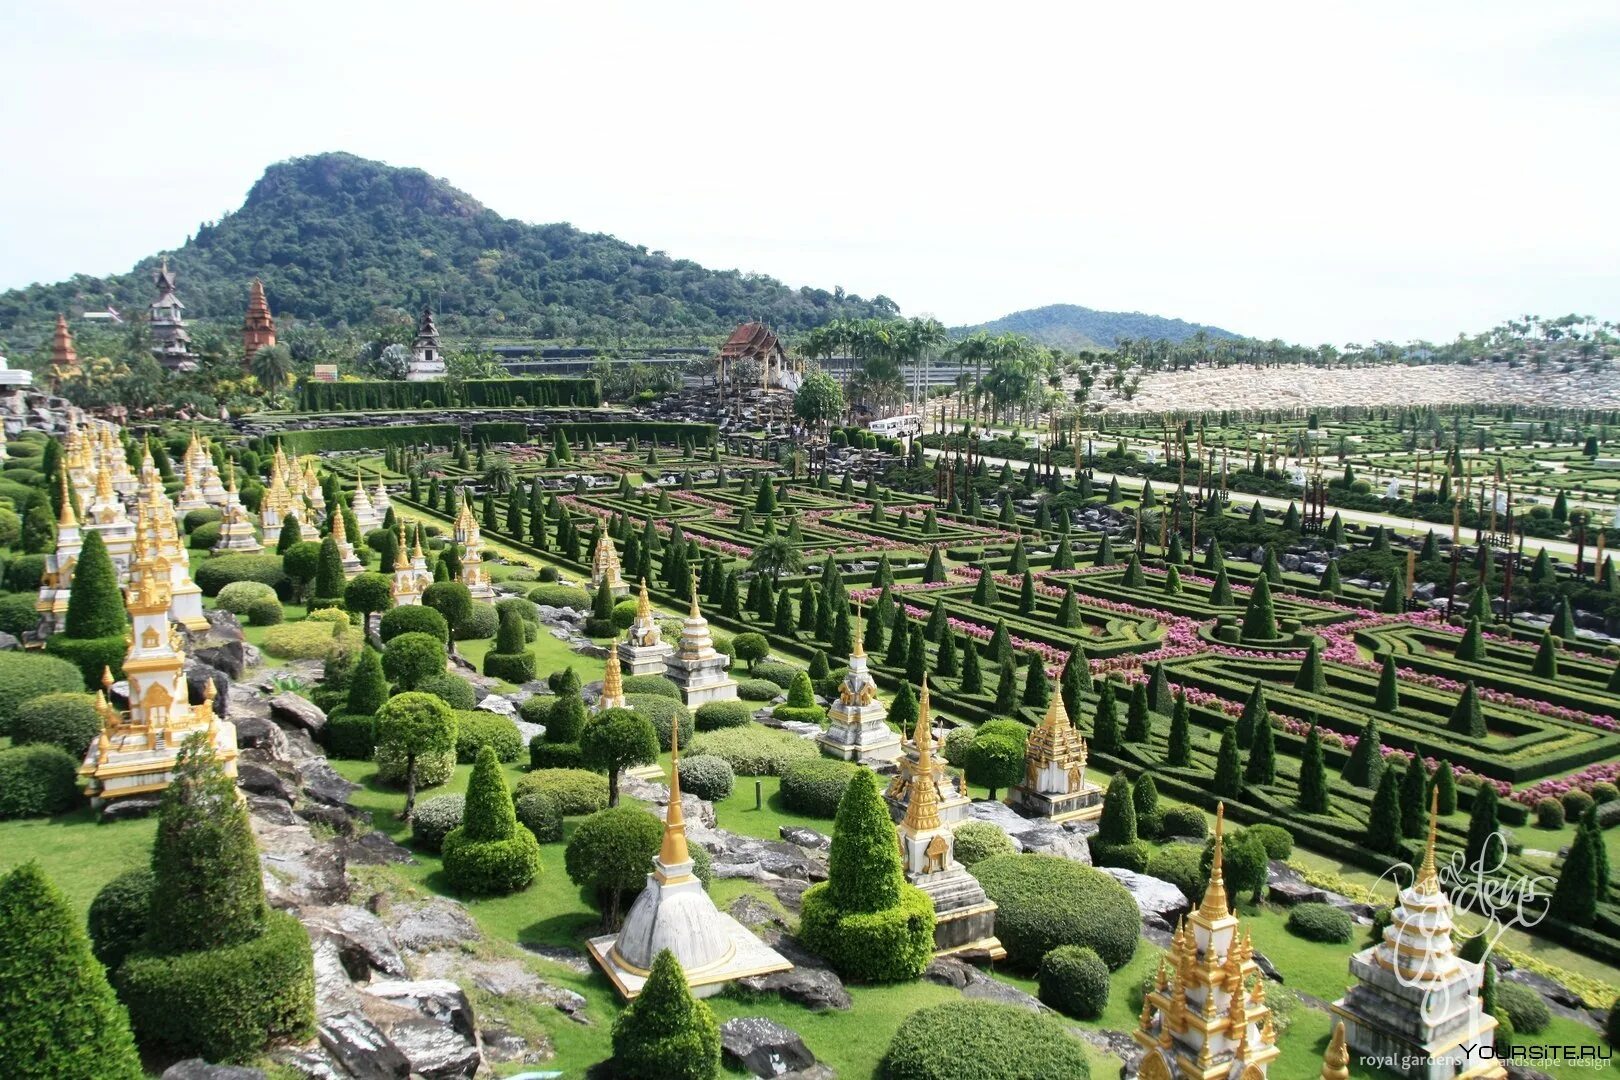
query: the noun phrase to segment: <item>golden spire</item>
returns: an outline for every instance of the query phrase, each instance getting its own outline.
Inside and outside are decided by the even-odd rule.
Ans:
[[[413,531],[413,545],[412,558],[413,562],[416,560],[424,557],[421,545],[421,529],[419,524]]]
[[[619,636],[615,635],[614,644],[609,648],[606,660],[601,695],[602,700],[620,701],[623,696],[621,670],[617,650]],[[672,733],[672,747],[678,735]]]
[[[96,480],[96,496],[99,501],[107,501],[113,498],[113,490],[111,484],[111,470],[108,466],[98,470]]]
[[[671,772],[666,823],[660,850],[659,861],[665,868],[691,862],[684,827],[684,820],[679,779],[679,722],[672,724]]]
[[[637,622],[649,622],[651,618],[650,605],[645,577],[640,578],[639,592],[637,602]]]
[[[406,553],[407,541],[402,519],[397,517],[396,519],[399,558],[404,558]]]
[[[1321,1080],[1349,1080],[1350,1074],[1348,1067],[1349,1053],[1346,1044],[1346,1030],[1344,1022],[1336,1023],[1330,1043],[1324,1055],[1322,1068],[1320,1074]]]
[[[853,634],[853,642],[852,657],[865,657],[861,604],[857,601],[855,608],[855,626]]]
[[[694,619],[700,619],[702,618],[699,606],[696,584],[694,584],[691,595],[689,618]]]
[[[236,493],[234,462],[234,458],[227,458],[226,462],[227,468],[227,490],[232,493]]]
[[[1431,803],[1426,847],[1415,885],[1418,892],[1425,895],[1437,895],[1440,889],[1435,857],[1438,805],[1438,784],[1431,793]]]
[[[1228,916],[1229,910],[1222,869],[1223,859],[1224,802],[1219,802],[1217,808],[1210,879],[1198,911],[1207,920],[1223,919]]]
[[[72,503],[72,495],[69,489],[67,468],[63,467],[60,471],[61,506],[58,523],[60,528],[72,528],[77,527],[77,521],[74,514]]]
[[[918,756],[913,775],[903,826],[912,833],[940,828],[938,811],[939,795],[934,778],[928,681],[925,674],[921,687],[918,719],[915,734]]]
[[[345,521],[343,513],[340,508],[331,515],[332,521],[332,528],[331,533],[335,541],[340,544],[347,542]]]

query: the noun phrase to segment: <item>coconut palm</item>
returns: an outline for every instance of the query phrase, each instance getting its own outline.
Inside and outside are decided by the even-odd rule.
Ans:
[[[287,346],[278,344],[261,347],[254,355],[250,364],[252,373],[266,393],[277,393],[284,389],[293,379],[293,363],[290,351]]]
[[[762,538],[755,547],[749,561],[750,569],[757,573],[771,573],[773,583],[778,582],[783,573],[799,573],[804,567],[804,560],[799,548],[784,536],[779,535]]]

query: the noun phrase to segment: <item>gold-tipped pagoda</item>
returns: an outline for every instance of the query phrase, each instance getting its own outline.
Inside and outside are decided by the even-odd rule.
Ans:
[[[877,697],[877,687],[869,672],[868,660],[864,649],[860,614],[857,609],[853,648],[848,659],[847,672],[839,687],[838,697],[828,707],[828,727],[816,741],[824,755],[864,764],[883,765],[893,761],[901,755],[901,739],[887,724],[887,709]]]
[[[605,580],[614,596],[622,597],[628,595],[631,586],[622,579],[619,557],[612,538],[602,531],[598,536],[592,553],[589,586],[593,596]]]
[[[680,646],[665,661],[666,676],[678,686],[685,704],[693,709],[713,701],[737,700],[737,685],[727,674],[731,658],[714,648],[708,625],[700,610],[695,586],[691,596],[690,613],[683,622]]]
[[[1044,720],[1030,735],[1027,742],[1025,775],[1022,781],[1010,788],[1005,801],[1025,817],[1049,819],[1056,822],[1091,819],[1101,816],[1103,790],[1087,778],[1088,747],[1083,736],[1070,720],[1060,694],[1053,693]]]
[[[483,546],[480,529],[471,509],[466,493],[463,491],[460,509],[454,523],[453,538],[460,550],[461,569],[458,580],[466,586],[475,599],[493,599],[494,592],[486,570],[483,566]]]
[[[641,578],[639,587],[636,617],[628,629],[625,639],[618,643],[615,650],[625,671],[632,675],[661,675],[665,673],[667,659],[675,650],[671,644],[662,640],[662,632],[651,610],[645,578]]]

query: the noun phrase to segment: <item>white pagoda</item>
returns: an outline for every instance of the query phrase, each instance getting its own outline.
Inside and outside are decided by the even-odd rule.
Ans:
[[[468,589],[474,599],[493,599],[494,591],[483,563],[483,547],[480,530],[464,490],[460,509],[454,523],[453,540],[460,548],[461,570],[459,579]]]
[[[820,749],[826,755],[865,764],[881,764],[894,761],[901,755],[901,738],[887,724],[887,709],[877,698],[877,687],[869,672],[858,613],[853,648],[848,660],[847,673],[840,686],[838,698],[828,706],[829,727],[817,740]]]
[[[726,674],[732,658],[715,650],[706,619],[701,615],[695,587],[692,593],[690,611],[683,624],[680,646],[665,660],[666,676],[679,687],[684,704],[693,709],[713,701],[737,700],[737,684]]]
[[[62,505],[58,520],[55,552],[45,556],[45,567],[36,605],[40,618],[39,632],[43,637],[64,633],[73,573],[82,548],[82,535],[73,509],[66,469],[61,472],[61,493]]]
[[[1030,734],[1026,748],[1026,770],[1024,780],[1009,789],[1006,802],[1026,817],[1063,821],[1091,819],[1101,816],[1103,790],[1086,777],[1088,750],[1084,737],[1072,724],[1060,694],[1052,694],[1044,721]]]
[[[339,513],[332,516],[330,535],[335,543],[342,561],[345,577],[351,579],[364,571],[364,564],[346,534],[346,526],[343,514]]]
[[[618,643],[615,650],[624,668],[632,675],[665,674],[667,660],[674,650],[672,645],[662,640],[661,631],[651,611],[645,578],[640,581],[636,617],[628,629],[626,638]]]
[[[246,508],[242,504],[235,485],[234,468],[228,462],[228,477],[220,536],[212,550],[215,554],[228,552],[259,553],[264,549],[256,534]]]
[[[102,467],[95,474],[95,493],[84,514],[83,528],[100,534],[122,578],[127,578],[133,559],[136,527],[128,516],[124,503],[113,487],[111,470]]]
[[[629,585],[622,578],[619,557],[612,539],[606,532],[600,532],[592,554],[589,584],[590,592],[594,595],[605,579],[613,596],[623,597],[629,593]]]
[[[351,507],[360,535],[356,540],[363,540],[366,533],[373,531],[381,526],[383,515],[376,511],[366,490],[363,474],[357,471],[356,484],[351,503]]]
[[[432,575],[427,572],[425,559],[418,535],[414,551],[407,553],[403,522],[396,521],[398,528],[398,552],[390,583],[390,590],[395,606],[411,606],[421,604],[423,592],[432,581]],[[334,519],[335,531],[341,515]]]

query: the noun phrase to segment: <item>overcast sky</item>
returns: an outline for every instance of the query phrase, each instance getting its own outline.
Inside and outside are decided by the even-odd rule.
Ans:
[[[1528,313],[1620,317],[1620,5],[1608,2],[1122,4],[676,3],[174,3],[10,3],[0,15],[0,64],[9,85],[0,110],[9,158],[0,173],[0,288],[125,269],[234,208],[270,161],[334,149],[429,170],[506,215],[532,222],[564,221],[707,264],[767,273],[791,283],[890,295],[906,311],[958,325],[1052,302],[1157,313],[1305,343],[1444,338]]]

